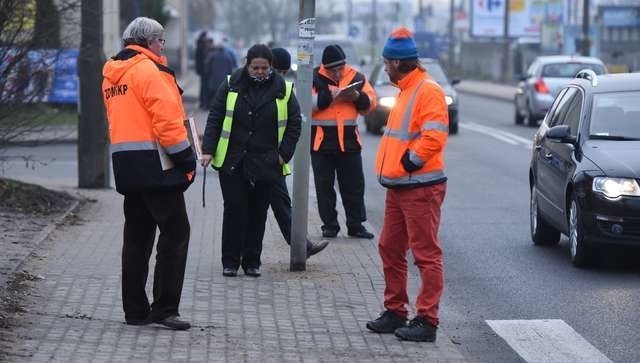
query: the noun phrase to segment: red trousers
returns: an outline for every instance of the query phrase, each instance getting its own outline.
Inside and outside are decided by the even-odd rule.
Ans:
[[[432,186],[403,189],[388,189],[386,196],[384,222],[379,242],[379,251],[382,261],[386,287],[384,293],[384,307],[403,317],[407,318],[408,312],[406,307],[408,303],[407,284],[408,269],[406,255],[410,248],[421,277],[421,287],[416,301],[417,315],[424,318],[436,327],[439,323],[438,316],[439,303],[444,284],[442,254],[438,234],[440,221],[441,207],[446,191],[446,182]]]

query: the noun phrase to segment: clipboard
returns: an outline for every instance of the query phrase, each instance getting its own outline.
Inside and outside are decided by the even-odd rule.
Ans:
[[[361,84],[363,83],[362,81],[359,81],[352,83],[344,87],[339,89],[338,93],[337,93],[335,98],[344,97],[345,94],[352,91],[353,90]]]

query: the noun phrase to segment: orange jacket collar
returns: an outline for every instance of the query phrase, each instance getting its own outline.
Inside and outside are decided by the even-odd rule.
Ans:
[[[417,68],[416,68],[405,76],[405,77],[398,81],[398,87],[403,90],[410,88],[418,82],[428,76],[427,72]]]
[[[157,55],[147,48],[137,45],[129,45],[125,48],[131,49],[143,54],[155,62],[161,64],[165,66],[169,65],[165,56],[159,56]]]
[[[343,79],[351,79],[355,76],[356,70],[347,64],[345,64],[342,79],[336,81],[336,83],[341,83],[339,82]],[[318,73],[332,80],[334,79],[330,76],[330,74],[324,66],[325,65],[320,65],[319,71]]]

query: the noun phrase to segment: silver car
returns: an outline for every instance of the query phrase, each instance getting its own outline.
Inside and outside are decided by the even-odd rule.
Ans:
[[[526,73],[519,82],[514,101],[515,109],[515,124],[521,124],[525,123],[530,126],[537,126],[538,120],[542,119],[550,108],[559,91],[570,82],[581,69],[591,69],[598,75],[607,73],[606,67],[600,59],[593,57],[571,56],[560,55],[558,56],[540,56],[533,61]]]

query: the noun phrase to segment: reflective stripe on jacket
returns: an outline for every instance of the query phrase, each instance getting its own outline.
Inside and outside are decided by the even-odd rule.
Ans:
[[[228,91],[226,101],[226,112],[223,120],[221,133],[217,144],[215,153],[212,164],[213,167],[220,168],[223,164],[228,150],[229,140],[231,135],[233,120],[233,114],[239,93],[234,91]],[[281,143],[286,129],[288,117],[288,102],[292,92],[293,87],[293,83],[289,81],[285,81],[285,93],[284,98],[275,98],[277,110],[278,124],[278,144]],[[291,171],[290,167],[286,162],[282,166],[282,171],[283,175],[290,175]],[[227,82],[229,83],[231,75],[227,75]]]
[[[144,189],[185,188],[192,182],[194,172],[185,172],[195,167],[195,159],[188,140],[184,124],[185,114],[179,89],[172,71],[166,65],[166,58],[155,55],[147,49],[139,46],[130,45],[104,64],[102,91],[109,124],[109,133],[116,188],[121,194]],[[176,167],[163,171],[157,147],[162,147]]]
[[[381,139],[376,161],[376,168],[380,184],[388,188],[411,187],[436,184],[446,181],[444,158],[444,151],[448,135],[448,113],[444,93],[440,86],[428,76],[426,72],[419,69],[415,69],[398,82],[400,90],[396,103],[389,115],[385,132]],[[412,170],[407,170],[406,164],[410,165]]]
[[[332,80],[324,66],[318,68],[314,77],[313,100],[314,109],[312,113],[312,151],[329,151],[334,152],[357,151],[361,149],[362,144],[357,126],[357,118],[359,114],[365,114],[376,108],[377,101],[375,91],[364,75],[346,64],[342,78],[336,83]],[[369,99],[365,109],[359,110],[354,102],[340,101],[333,101],[324,109],[318,109],[318,95],[320,91],[319,80],[328,83],[330,88],[343,88],[356,81],[363,81],[358,91]]]

